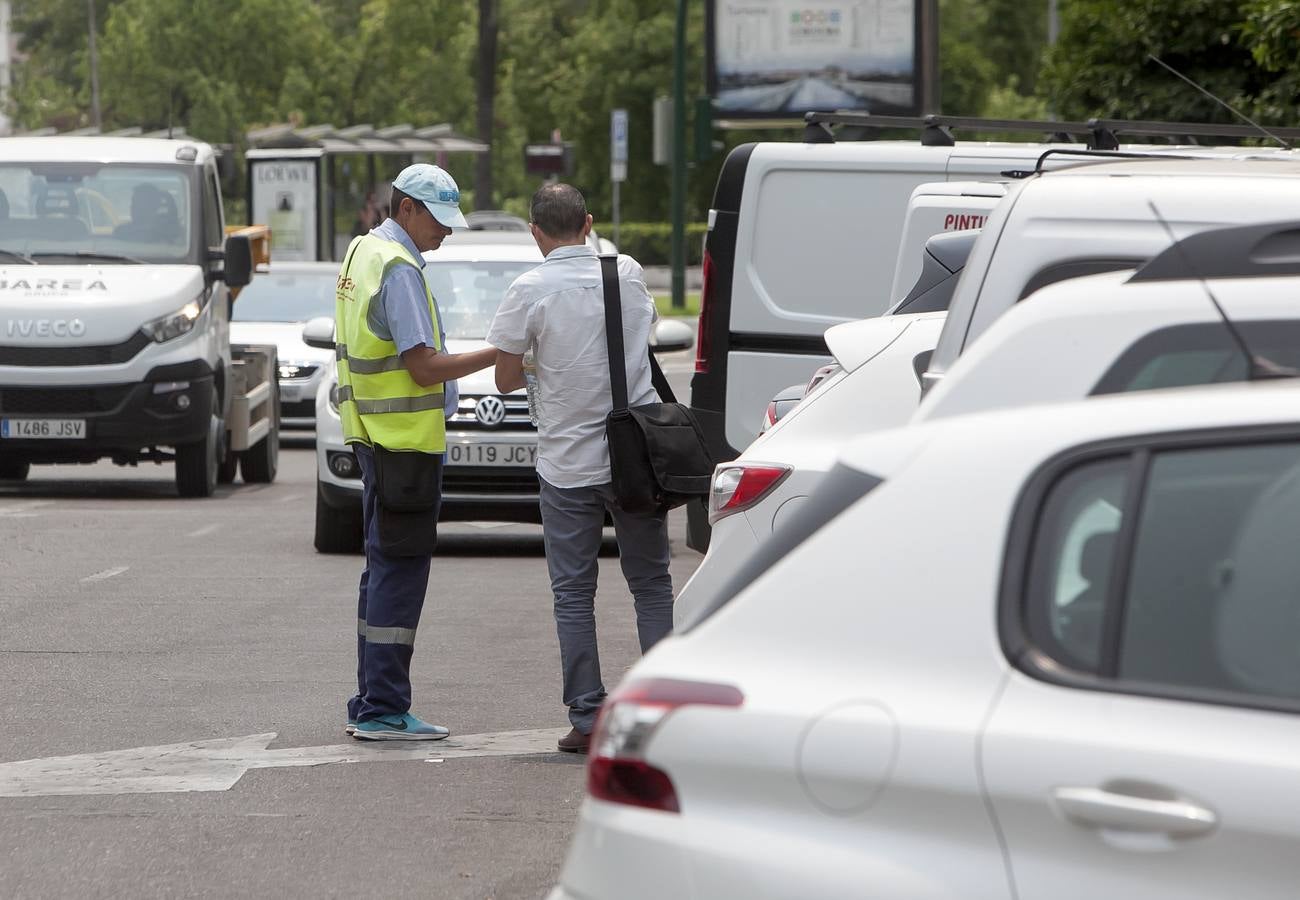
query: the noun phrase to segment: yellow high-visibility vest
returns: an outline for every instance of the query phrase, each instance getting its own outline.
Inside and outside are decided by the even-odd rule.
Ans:
[[[368,234],[355,238],[350,246],[336,286],[336,362],[338,378],[338,402],[346,443],[376,444],[391,450],[410,450],[431,453],[445,453],[444,387],[441,383],[426,387],[418,384],[404,366],[395,343],[372,333],[367,320],[371,302],[378,302],[384,276],[397,266],[412,265],[421,276],[433,323],[434,350],[442,351],[437,310],[419,264],[400,243]]]

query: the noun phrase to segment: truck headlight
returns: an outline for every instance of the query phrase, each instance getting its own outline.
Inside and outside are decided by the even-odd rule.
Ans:
[[[191,331],[204,309],[203,297],[191,301],[174,313],[156,319],[144,324],[141,329],[156,342],[161,343],[174,339]]]

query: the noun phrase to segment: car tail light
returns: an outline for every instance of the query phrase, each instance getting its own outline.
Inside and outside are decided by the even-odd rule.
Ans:
[[[764,431],[772,427],[778,421],[777,404],[775,399],[768,403],[764,415]]]
[[[710,525],[729,515],[750,508],[761,500],[793,470],[790,466],[774,464],[735,464],[719,466],[713,476],[709,500],[709,519]]]
[[[697,332],[695,372],[705,374],[709,372],[712,349],[711,344],[711,304],[714,282],[714,265],[706,244],[703,254],[700,310]]]
[[[618,689],[604,704],[592,739],[587,769],[587,789],[592,797],[604,801],[670,812],[680,812],[677,795],[669,775],[645,761],[645,750],[652,735],[674,711],[688,705],[739,707],[743,702],[743,694],[732,685],[656,678],[631,682]]]

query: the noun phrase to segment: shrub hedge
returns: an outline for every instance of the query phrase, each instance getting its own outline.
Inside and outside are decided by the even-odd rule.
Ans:
[[[671,223],[662,222],[621,222],[618,243],[620,252],[630,255],[643,265],[666,266],[670,264]],[[703,242],[707,227],[704,223],[688,223],[686,227],[686,261],[689,266],[701,265]],[[600,236],[613,239],[612,223],[596,223],[595,229]]]

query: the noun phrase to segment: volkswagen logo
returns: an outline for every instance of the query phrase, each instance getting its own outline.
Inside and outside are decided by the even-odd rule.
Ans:
[[[480,399],[475,407],[475,414],[480,423],[487,427],[494,427],[502,423],[505,417],[506,410],[504,402],[498,396],[485,396]]]

